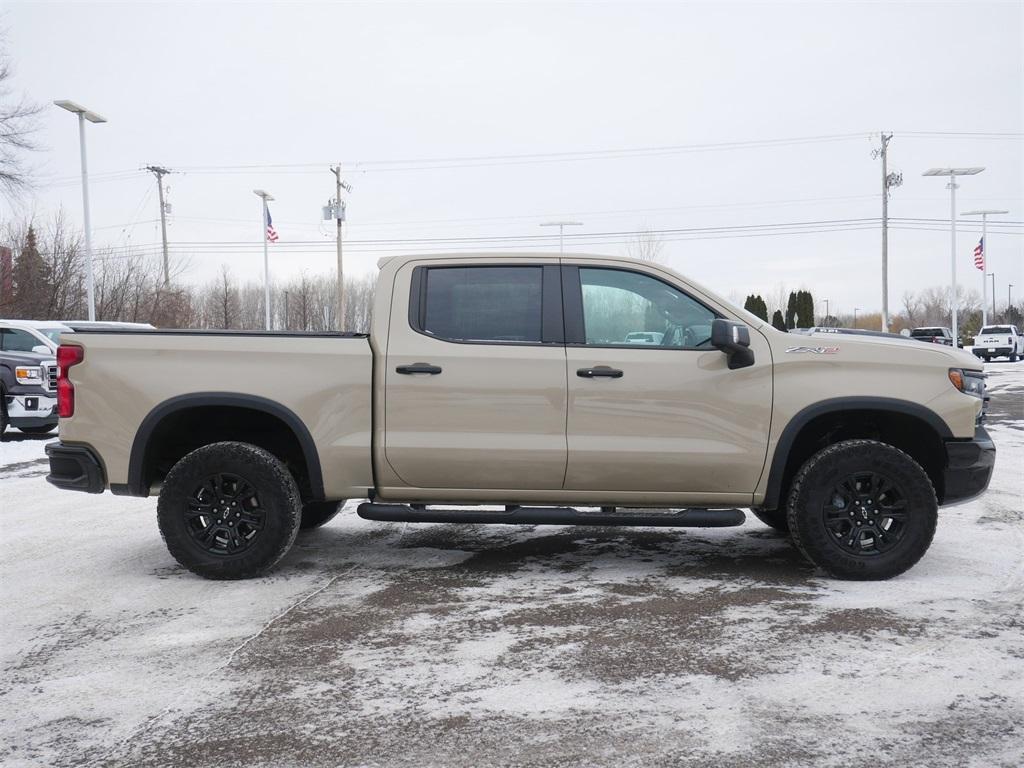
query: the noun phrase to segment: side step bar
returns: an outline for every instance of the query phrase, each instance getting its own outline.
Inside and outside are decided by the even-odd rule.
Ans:
[[[617,512],[615,507],[602,507],[600,512],[584,512],[568,507],[535,507],[511,506],[502,511],[467,509],[434,509],[421,505],[391,504],[367,502],[358,505],[357,514],[367,520],[394,522],[488,524],[569,525],[667,527],[721,527],[740,526],[745,520],[745,515],[740,509],[691,509],[633,512]]]

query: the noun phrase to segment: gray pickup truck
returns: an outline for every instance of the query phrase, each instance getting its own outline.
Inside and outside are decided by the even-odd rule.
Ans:
[[[145,496],[158,491],[157,517],[162,536],[178,563],[208,578],[241,578],[264,573],[288,551],[298,530],[327,523],[345,499],[366,499],[357,511],[364,519],[417,522],[663,526],[729,526],[743,523],[743,507],[788,535],[809,560],[840,578],[883,579],[903,572],[924,555],[935,531],[939,507],[977,495],[987,487],[996,451],[984,428],[985,378],[978,358],[943,345],[877,337],[785,334],[663,266],[607,256],[464,254],[396,257],[381,262],[370,335],[233,332],[87,330],[62,337],[59,361],[60,443],[48,446],[51,483],[68,489]]]

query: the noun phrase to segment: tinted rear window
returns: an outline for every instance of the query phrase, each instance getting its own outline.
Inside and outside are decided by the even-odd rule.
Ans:
[[[1000,335],[1013,333],[1012,327],[1008,326],[988,326],[981,329],[980,335],[991,334],[996,334]]]
[[[920,328],[918,329],[914,329],[911,333],[912,336],[929,336],[944,335],[943,328]]]
[[[541,266],[484,267],[437,267],[426,270],[425,310],[423,316],[423,331],[441,338],[458,341],[542,342],[542,291],[543,271]]]

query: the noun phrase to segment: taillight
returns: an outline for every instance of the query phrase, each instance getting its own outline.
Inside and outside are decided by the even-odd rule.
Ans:
[[[84,359],[84,349],[78,346],[68,345],[59,345],[57,352],[58,373],[57,392],[58,414],[60,418],[68,418],[74,415],[75,401],[75,392],[73,383],[69,380],[68,373],[70,367],[79,363]]]

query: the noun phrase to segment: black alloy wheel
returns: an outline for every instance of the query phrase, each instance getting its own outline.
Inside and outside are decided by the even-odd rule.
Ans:
[[[207,552],[216,555],[234,555],[245,551],[253,544],[265,527],[266,514],[255,488],[249,481],[237,475],[226,473],[217,473],[206,478],[195,488],[185,501],[183,512],[189,534],[198,545]]]
[[[864,472],[848,476],[834,487],[822,507],[825,527],[831,532],[840,548],[854,555],[878,555],[890,550],[900,541],[906,526],[907,514],[907,504],[904,494],[893,480],[874,472]]]

